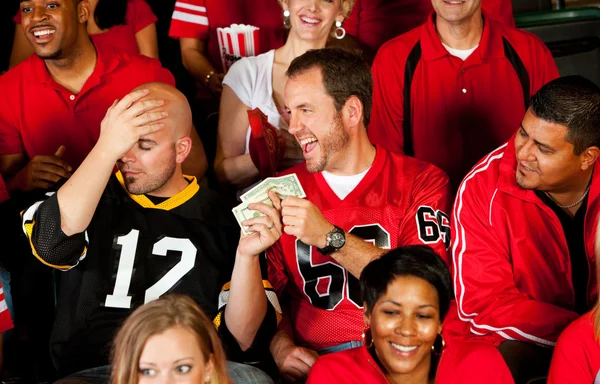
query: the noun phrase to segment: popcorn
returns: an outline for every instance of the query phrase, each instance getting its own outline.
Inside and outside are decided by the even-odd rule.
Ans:
[[[225,73],[230,68],[233,63],[243,57],[255,56],[257,52],[260,52],[259,41],[259,28],[254,26],[242,24],[233,24],[229,27],[221,28],[217,28],[217,34],[222,63]]]

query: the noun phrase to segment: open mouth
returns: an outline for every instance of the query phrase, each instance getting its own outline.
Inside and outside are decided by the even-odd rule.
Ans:
[[[397,350],[401,352],[408,353],[415,351],[418,347],[419,346],[406,346],[398,344],[392,342],[391,345]]]
[[[31,31],[31,32],[35,39],[35,42],[40,43],[44,43],[50,41],[53,37],[56,32],[57,31],[53,28],[45,27],[41,28],[37,28]]]
[[[321,21],[320,19],[312,18],[311,18],[307,16],[299,16],[300,20],[306,25],[313,26],[318,25]]]
[[[521,163],[519,165],[519,170],[527,172],[531,172],[533,173],[537,172],[535,170],[530,168],[526,166]]]
[[[444,3],[451,5],[460,5],[465,3],[465,1],[452,1],[444,0]]]
[[[303,154],[307,154],[311,152],[317,145],[318,140],[314,137],[310,137],[312,138],[307,138],[299,140],[299,142],[303,152]]]

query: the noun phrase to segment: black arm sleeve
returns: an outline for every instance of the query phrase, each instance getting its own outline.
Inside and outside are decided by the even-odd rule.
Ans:
[[[65,235],[61,228],[61,224],[60,211],[56,194],[54,194],[43,202],[38,202],[22,212],[23,228],[28,239],[34,255],[37,258],[43,263],[51,267],[63,270],[69,269],[75,266],[85,256],[87,249],[86,233],[79,233],[72,236]]]

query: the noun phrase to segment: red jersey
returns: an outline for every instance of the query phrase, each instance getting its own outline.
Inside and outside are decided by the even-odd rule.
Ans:
[[[539,198],[533,190],[524,190],[516,183],[516,164],[514,136],[509,142],[492,152],[474,167],[460,185],[452,214],[453,226],[453,278],[458,312],[451,310],[444,322],[445,336],[485,341],[497,345],[506,340],[515,340],[553,347],[559,335],[578,315],[575,311],[575,295],[572,278],[570,253],[562,224],[554,211]],[[600,167],[596,167],[592,178],[584,220],[585,255],[588,263],[587,303],[590,308],[597,300],[595,243],[597,218],[600,214]]]
[[[90,34],[90,38],[96,43],[101,44],[110,44],[115,50],[123,50],[129,53],[134,54],[139,52],[137,42],[135,38],[135,34],[149,25],[156,23],[157,19],[152,10],[145,0],[128,0],[127,8],[125,18],[125,24],[113,26],[104,32],[96,34]],[[13,20],[18,24],[22,23],[20,10]]]
[[[554,349],[547,384],[591,384],[600,383],[600,343],[597,338],[594,323],[594,311],[591,311],[578,319],[566,328],[560,336]]]
[[[44,61],[34,54],[0,77],[0,117],[6,124],[0,125],[0,155],[26,153],[30,159],[37,155],[53,155],[61,145],[67,146],[63,160],[76,169],[96,143],[100,133],[100,124],[108,109],[116,99],[120,99],[135,88],[145,83],[157,81],[175,85],[174,78],[168,70],[162,68],[159,61],[137,54],[132,55],[122,51],[117,51],[105,44],[95,44],[97,55],[97,62],[94,70],[78,94],[74,94],[53,80],[46,68]]]
[[[176,2],[170,27],[169,36],[176,38],[195,38],[207,42],[207,56],[212,64],[219,72],[223,71],[216,30],[221,27],[228,27],[232,24],[243,24],[252,25],[260,28],[259,50],[256,55],[278,48],[284,44],[286,35],[283,23],[282,9],[277,0],[181,0]]]
[[[558,77],[558,71],[550,52],[541,40],[533,34],[506,26],[491,19],[484,13],[484,27],[479,45],[465,61],[450,54],[442,44],[435,29],[433,16],[420,27],[385,44],[379,51],[373,65],[374,90],[372,118],[368,130],[371,141],[390,150],[408,154],[438,166],[448,174],[454,191],[471,167],[487,153],[508,140],[519,125],[525,113],[525,99],[529,100],[546,82]],[[405,90],[404,83],[409,67],[414,64],[410,89]],[[409,99],[410,108],[405,108],[405,99]]]
[[[426,22],[428,16],[433,10],[431,1],[425,0],[356,0],[352,12],[343,25],[347,32],[376,51],[386,42],[415,28]],[[511,0],[482,0],[482,8],[492,18],[512,27],[515,26]]]
[[[327,220],[349,233],[364,239],[381,248],[389,249],[404,245],[429,244],[444,260],[448,261],[447,250],[450,230],[447,212],[449,201],[449,183],[446,175],[434,166],[406,156],[391,153],[378,146],[373,164],[358,185],[342,201],[332,190],[321,173],[309,173],[303,162],[289,169],[284,174],[296,173],[309,201],[316,205]],[[353,276],[331,257],[322,255],[316,249],[301,242],[295,237],[284,233],[278,242],[267,251],[269,279],[278,295],[287,299],[287,314],[294,330],[294,338],[298,344],[317,350],[360,339],[364,324],[358,279]]]

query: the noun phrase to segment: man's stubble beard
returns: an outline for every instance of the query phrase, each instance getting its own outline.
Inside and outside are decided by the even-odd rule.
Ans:
[[[338,112],[330,127],[330,129],[324,138],[318,141],[319,146],[322,151],[322,155],[314,166],[310,166],[307,162],[307,170],[312,173],[322,172],[325,168],[331,156],[338,152],[346,145],[349,140],[349,136],[345,130],[343,124],[341,117],[341,113]]]

